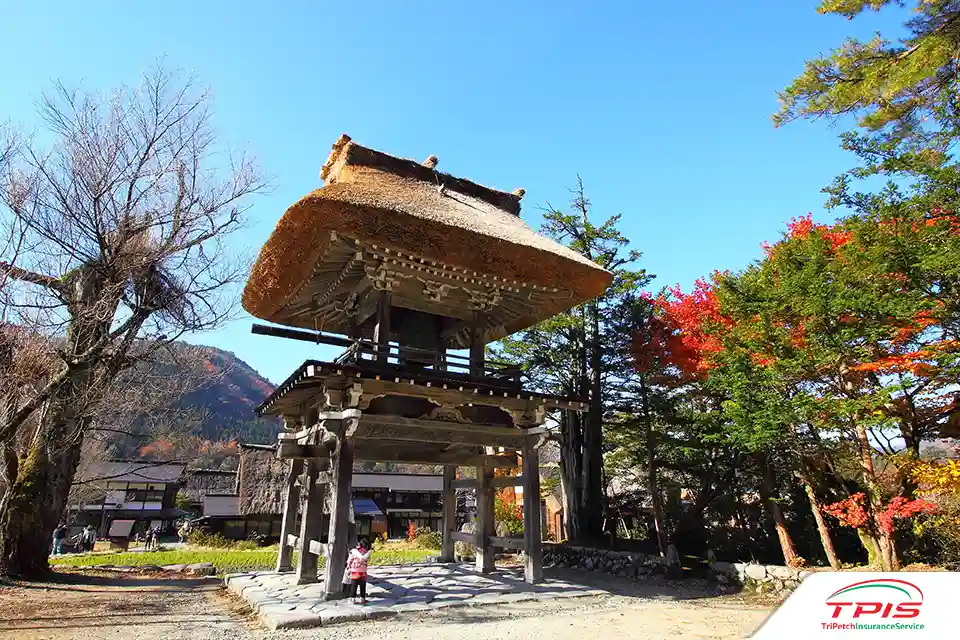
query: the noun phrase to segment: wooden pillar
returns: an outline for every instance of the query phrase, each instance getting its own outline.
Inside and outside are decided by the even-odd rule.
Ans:
[[[303,489],[305,497],[301,520],[299,543],[299,551],[297,561],[297,584],[310,584],[318,581],[318,556],[309,552],[310,540],[319,540],[321,530],[323,510],[323,485],[318,483],[319,467],[317,460],[309,459],[306,463],[306,472]]]
[[[494,568],[494,552],[489,539],[494,533],[494,493],[492,485],[493,469],[481,464],[476,469],[478,483],[476,491],[477,509],[476,536],[476,569],[481,572],[491,572]]]
[[[351,503],[353,462],[354,458],[354,444],[351,438],[345,436],[341,430],[336,450],[331,459],[331,482],[330,517],[327,550],[327,562],[325,570],[325,591],[327,599],[337,599],[342,597],[342,578],[349,550],[349,522]]]
[[[484,371],[484,348],[482,328],[485,320],[484,314],[479,311],[474,311],[470,326],[469,359],[470,357],[470,375],[477,377],[483,376]]]
[[[296,530],[296,525],[300,496],[300,488],[296,483],[303,470],[303,459],[292,459],[290,465],[286,481],[283,509],[283,516],[280,535],[280,546],[276,568],[277,572],[292,571],[292,555],[293,547],[287,544],[287,536],[293,534]]]
[[[392,300],[391,292],[385,290],[379,292],[379,297],[377,305],[376,325],[374,331],[374,340],[377,345],[377,360],[378,364],[387,364],[389,355],[389,346],[391,331],[390,321],[391,321],[390,312]]]
[[[522,452],[522,468],[524,504],[523,508],[524,540],[524,571],[525,581],[530,584],[536,584],[543,580],[542,561],[541,503],[540,496],[539,456],[531,443],[524,446]]]
[[[456,530],[457,519],[456,514],[457,501],[456,490],[453,486],[453,482],[456,478],[457,465],[445,465],[443,469],[443,515],[442,546],[440,558],[440,562],[454,562],[454,541],[451,534]]]

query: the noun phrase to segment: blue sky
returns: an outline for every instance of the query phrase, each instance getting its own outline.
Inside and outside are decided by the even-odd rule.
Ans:
[[[236,251],[257,252],[288,205],[321,184],[318,172],[338,134],[345,132],[361,144],[418,160],[435,153],[443,170],[504,190],[525,187],[523,218],[538,227],[538,204],[564,205],[579,172],[598,218],[622,213],[622,230],[644,254],[642,266],[658,276],[653,287],[676,284],[688,289],[694,279],[715,269],[739,269],[761,255],[760,242],[776,238],[786,219],[809,212],[824,220],[822,187],[854,161],[837,148],[838,129],[820,121],[774,129],[769,117],[777,108],[776,92],[800,72],[805,59],[838,45],[848,34],[867,38],[879,28],[888,33],[899,21],[895,11],[852,20],[817,15],[815,0],[684,3],[684,16],[664,2],[350,2],[214,2],[0,2],[0,117],[35,127],[34,100],[56,79],[98,90],[132,82],[163,55],[168,67],[196,74],[215,93],[216,126],[224,142],[252,151],[277,188],[255,201],[248,228],[235,239]],[[319,347],[249,334],[252,318],[245,314],[224,329],[190,339],[230,350],[276,383],[306,358],[331,355]]]

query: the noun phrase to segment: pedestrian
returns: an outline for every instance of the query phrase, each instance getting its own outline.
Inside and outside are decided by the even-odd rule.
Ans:
[[[92,552],[94,549],[96,538],[96,531],[91,525],[87,525],[82,534],[82,549],[88,552]]]
[[[370,555],[370,544],[365,538],[360,540],[356,548],[351,551],[348,557],[347,566],[350,572],[350,577],[351,581],[349,597],[353,599],[353,604],[358,604],[358,600],[357,595],[359,590],[359,604],[366,604],[366,584],[367,568]]]
[[[152,546],[153,542],[153,533],[154,533],[153,529],[148,526],[145,532],[145,540],[144,547],[146,550],[150,550]]]
[[[152,539],[153,543],[153,549],[156,550],[158,549],[160,545],[159,541],[161,530],[159,526],[156,526],[153,531]]]
[[[61,521],[55,529],[53,533],[53,544],[52,555],[63,555],[63,547],[64,539],[66,538],[68,530],[65,524]]]

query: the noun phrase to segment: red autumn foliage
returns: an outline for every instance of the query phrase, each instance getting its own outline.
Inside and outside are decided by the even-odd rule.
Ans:
[[[909,500],[902,496],[897,496],[891,500],[881,512],[877,514],[877,520],[881,530],[887,533],[893,533],[895,526],[894,519],[909,519],[921,513],[933,513],[937,510],[935,505],[922,499]]]
[[[815,233],[821,237],[830,245],[831,249],[835,252],[852,240],[852,234],[836,226],[818,225],[813,222],[812,214],[808,212],[806,216],[791,219],[787,224],[787,238],[801,240]],[[767,256],[771,255],[776,245],[772,246],[764,242],[762,248]]]
[[[671,298],[660,298],[655,302],[662,311],[665,325],[674,332],[678,339],[669,344],[671,361],[686,374],[694,377],[703,376],[713,365],[710,355],[719,353],[723,348],[719,335],[719,330],[733,326],[733,322],[721,313],[714,285],[701,278],[695,282],[693,291],[689,293],[682,292],[679,287],[671,288]],[[713,277],[714,282],[723,275],[718,272]]]
[[[823,506],[823,511],[839,520],[842,525],[855,528],[863,527],[868,521],[868,516],[864,506],[865,498],[865,494],[861,492],[852,495],[846,499],[830,504]]]
[[[893,533],[896,519],[908,519],[922,513],[932,513],[936,511],[936,506],[922,499],[909,500],[902,496],[896,496],[876,514],[877,524],[884,533]],[[854,528],[864,527],[869,521],[869,516],[865,507],[866,495],[860,491],[843,500],[823,507],[824,512],[838,519],[842,525]]]

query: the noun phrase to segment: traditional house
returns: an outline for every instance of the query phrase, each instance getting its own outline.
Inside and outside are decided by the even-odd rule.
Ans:
[[[105,537],[111,529],[111,522],[122,521],[131,523],[127,526],[116,525],[133,535],[145,532],[147,528],[159,527],[166,535],[174,531],[176,522],[190,514],[176,507],[177,495],[183,480],[187,464],[182,462],[158,462],[139,460],[115,460],[89,465],[77,480],[71,492],[71,498],[81,503],[76,510],[73,523],[78,526],[92,525],[97,528],[98,536]]]
[[[203,515],[196,524],[230,539],[246,539],[254,534],[272,542],[280,538],[282,507],[282,490],[285,485],[285,464],[276,458],[276,445],[240,444],[240,467],[237,473],[237,492],[206,495],[203,502]],[[392,538],[405,537],[410,525],[441,531],[441,499],[443,483],[441,474],[363,472],[354,474],[352,497],[352,521],[358,536],[373,536],[385,534]],[[324,513],[324,520],[328,521],[329,513]]]

